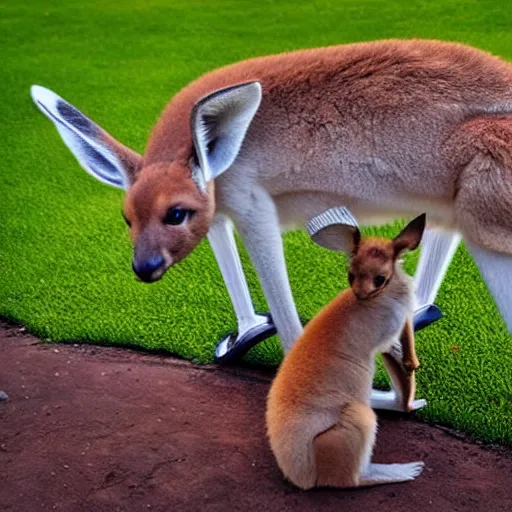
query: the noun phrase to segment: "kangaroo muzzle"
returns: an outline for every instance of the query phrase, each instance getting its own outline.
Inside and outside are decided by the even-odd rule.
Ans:
[[[152,237],[155,234],[147,231],[141,234],[134,245],[134,255],[132,263],[132,268],[138,279],[144,282],[149,283],[154,282],[160,279],[168,268],[175,262],[170,252],[152,241]]]
[[[145,282],[152,282],[158,280],[162,276],[165,271],[165,261],[163,255],[156,255],[158,256],[153,256],[146,259],[139,260],[135,257],[132,264],[132,269],[139,279]]]
[[[173,259],[168,252],[164,250],[161,254],[156,254],[146,257],[138,257],[136,253],[132,263],[132,268],[137,277],[142,281],[149,283],[159,280],[173,263]]]

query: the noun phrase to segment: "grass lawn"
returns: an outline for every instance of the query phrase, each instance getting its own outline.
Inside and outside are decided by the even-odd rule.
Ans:
[[[21,2],[6,0],[0,3],[0,48],[2,53],[0,176],[0,315],[27,325],[32,332],[50,341],[78,341],[133,345],[153,349],[162,349],[199,362],[211,362],[215,342],[235,326],[234,314],[212,253],[206,241],[160,282],[150,286],[136,282],[131,271],[131,248],[126,227],[121,217],[122,193],[98,183],[81,170],[49,121],[32,104],[28,89],[34,82],[54,90],[79,108],[124,143],[142,153],[151,128],[169,98],[192,79],[212,68],[248,57],[299,48],[392,37],[423,37],[467,42],[512,60],[512,11],[507,4],[488,0],[414,0],[405,5],[399,0],[348,0],[304,2],[285,0],[145,0],[64,2],[55,0]],[[418,414],[424,419],[456,427],[486,440],[512,444],[512,341],[469,255],[460,247],[437,300],[447,317],[418,335],[417,345],[422,367],[418,374],[418,395],[427,398],[430,405]],[[293,289],[301,318],[310,318],[342,288],[347,287],[344,258],[314,246],[302,232],[286,235],[286,254]],[[276,365],[282,357],[275,338],[251,351],[249,361]],[[257,309],[266,310],[262,293],[244,254],[244,258]],[[385,387],[387,380],[380,367],[375,384]],[[414,254],[406,262],[412,272],[418,256]]]

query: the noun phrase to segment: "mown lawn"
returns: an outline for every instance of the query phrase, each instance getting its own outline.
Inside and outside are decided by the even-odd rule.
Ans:
[[[467,42],[512,60],[512,10],[505,4],[492,1],[412,1],[405,5],[399,0],[299,1],[147,0],[61,2],[34,0],[25,4],[11,0],[0,2],[0,48],[2,56],[0,147],[0,315],[27,325],[32,332],[50,341],[78,341],[134,345],[150,349],[162,349],[199,362],[210,362],[216,341],[235,326],[234,315],[209,246],[205,241],[187,260],[170,271],[162,281],[151,286],[136,282],[130,269],[131,249],[126,227],[120,215],[122,193],[99,184],[80,169],[48,120],[39,113],[29,97],[29,85],[36,83],[53,89],[85,112],[124,143],[142,152],[151,128],[169,98],[190,80],[212,68],[248,57],[307,47],[392,37],[422,37]],[[423,368],[418,372],[418,395],[430,401],[420,415],[423,419],[456,427],[486,440],[512,443],[512,341],[470,257],[461,246],[437,300],[447,317],[419,334],[417,344]],[[286,235],[286,252],[292,284],[301,318],[308,319],[346,285],[344,258],[313,246],[302,232]],[[278,364],[281,355],[275,338],[252,351],[248,358],[251,362]],[[254,274],[244,258],[257,309],[267,309]],[[375,383],[386,386],[385,376],[380,369]],[[412,272],[418,254],[406,262]]]

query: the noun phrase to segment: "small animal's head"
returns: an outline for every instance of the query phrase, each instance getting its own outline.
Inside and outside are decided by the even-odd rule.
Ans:
[[[31,90],[32,97],[39,108],[55,125],[63,140],[85,170],[101,182],[126,191],[123,215],[129,227],[134,246],[133,270],[142,281],[151,282],[159,279],[169,267],[187,256],[208,232],[215,210],[213,180],[232,165],[241,147],[245,135],[261,101],[261,86],[257,81],[214,92],[194,104],[190,118],[192,141],[169,161],[145,165],[143,157],[121,144],[77,109],[51,91],[39,86],[33,86]]]
[[[346,252],[350,257],[350,262],[348,278],[351,288],[358,299],[365,300],[376,296],[386,289],[396,272],[396,265],[399,258],[405,251],[416,249],[421,241],[425,225],[426,215],[422,214],[412,221],[392,240],[375,238],[362,239],[360,231],[354,218],[346,208],[333,208],[312,219],[308,225],[308,229],[311,237],[318,245],[332,250]]]

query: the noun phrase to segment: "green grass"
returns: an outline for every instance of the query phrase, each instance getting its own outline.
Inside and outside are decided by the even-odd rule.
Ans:
[[[188,259],[169,272],[164,280],[149,287],[135,281],[130,269],[131,249],[128,235],[120,214],[123,194],[98,183],[81,170],[47,119],[38,112],[28,93],[33,82],[51,88],[84,111],[124,143],[142,152],[151,128],[169,98],[189,81],[205,71],[243,58],[306,47],[391,37],[424,37],[467,42],[512,60],[512,11],[506,4],[493,1],[414,0],[405,5],[399,0],[287,1],[137,0],[65,3],[59,0],[20,2],[0,2],[0,46],[2,57],[0,145],[0,315],[27,325],[32,332],[46,339],[135,345],[149,349],[161,349],[201,362],[211,362],[215,341],[235,327],[234,315],[209,246],[204,242]],[[417,345],[423,368],[418,372],[418,395],[429,399],[429,406],[420,413],[421,418],[458,428],[486,440],[512,444],[512,341],[468,254],[460,247],[437,300],[447,317],[418,335]],[[286,235],[286,253],[292,285],[301,318],[310,318],[346,284],[344,258],[313,246],[303,233]],[[276,365],[282,357],[275,338],[251,351],[248,361]],[[244,253],[244,260],[257,309],[267,309],[260,289]],[[383,387],[387,382],[381,367],[375,381]],[[417,253],[407,260],[409,271],[414,269]]]

